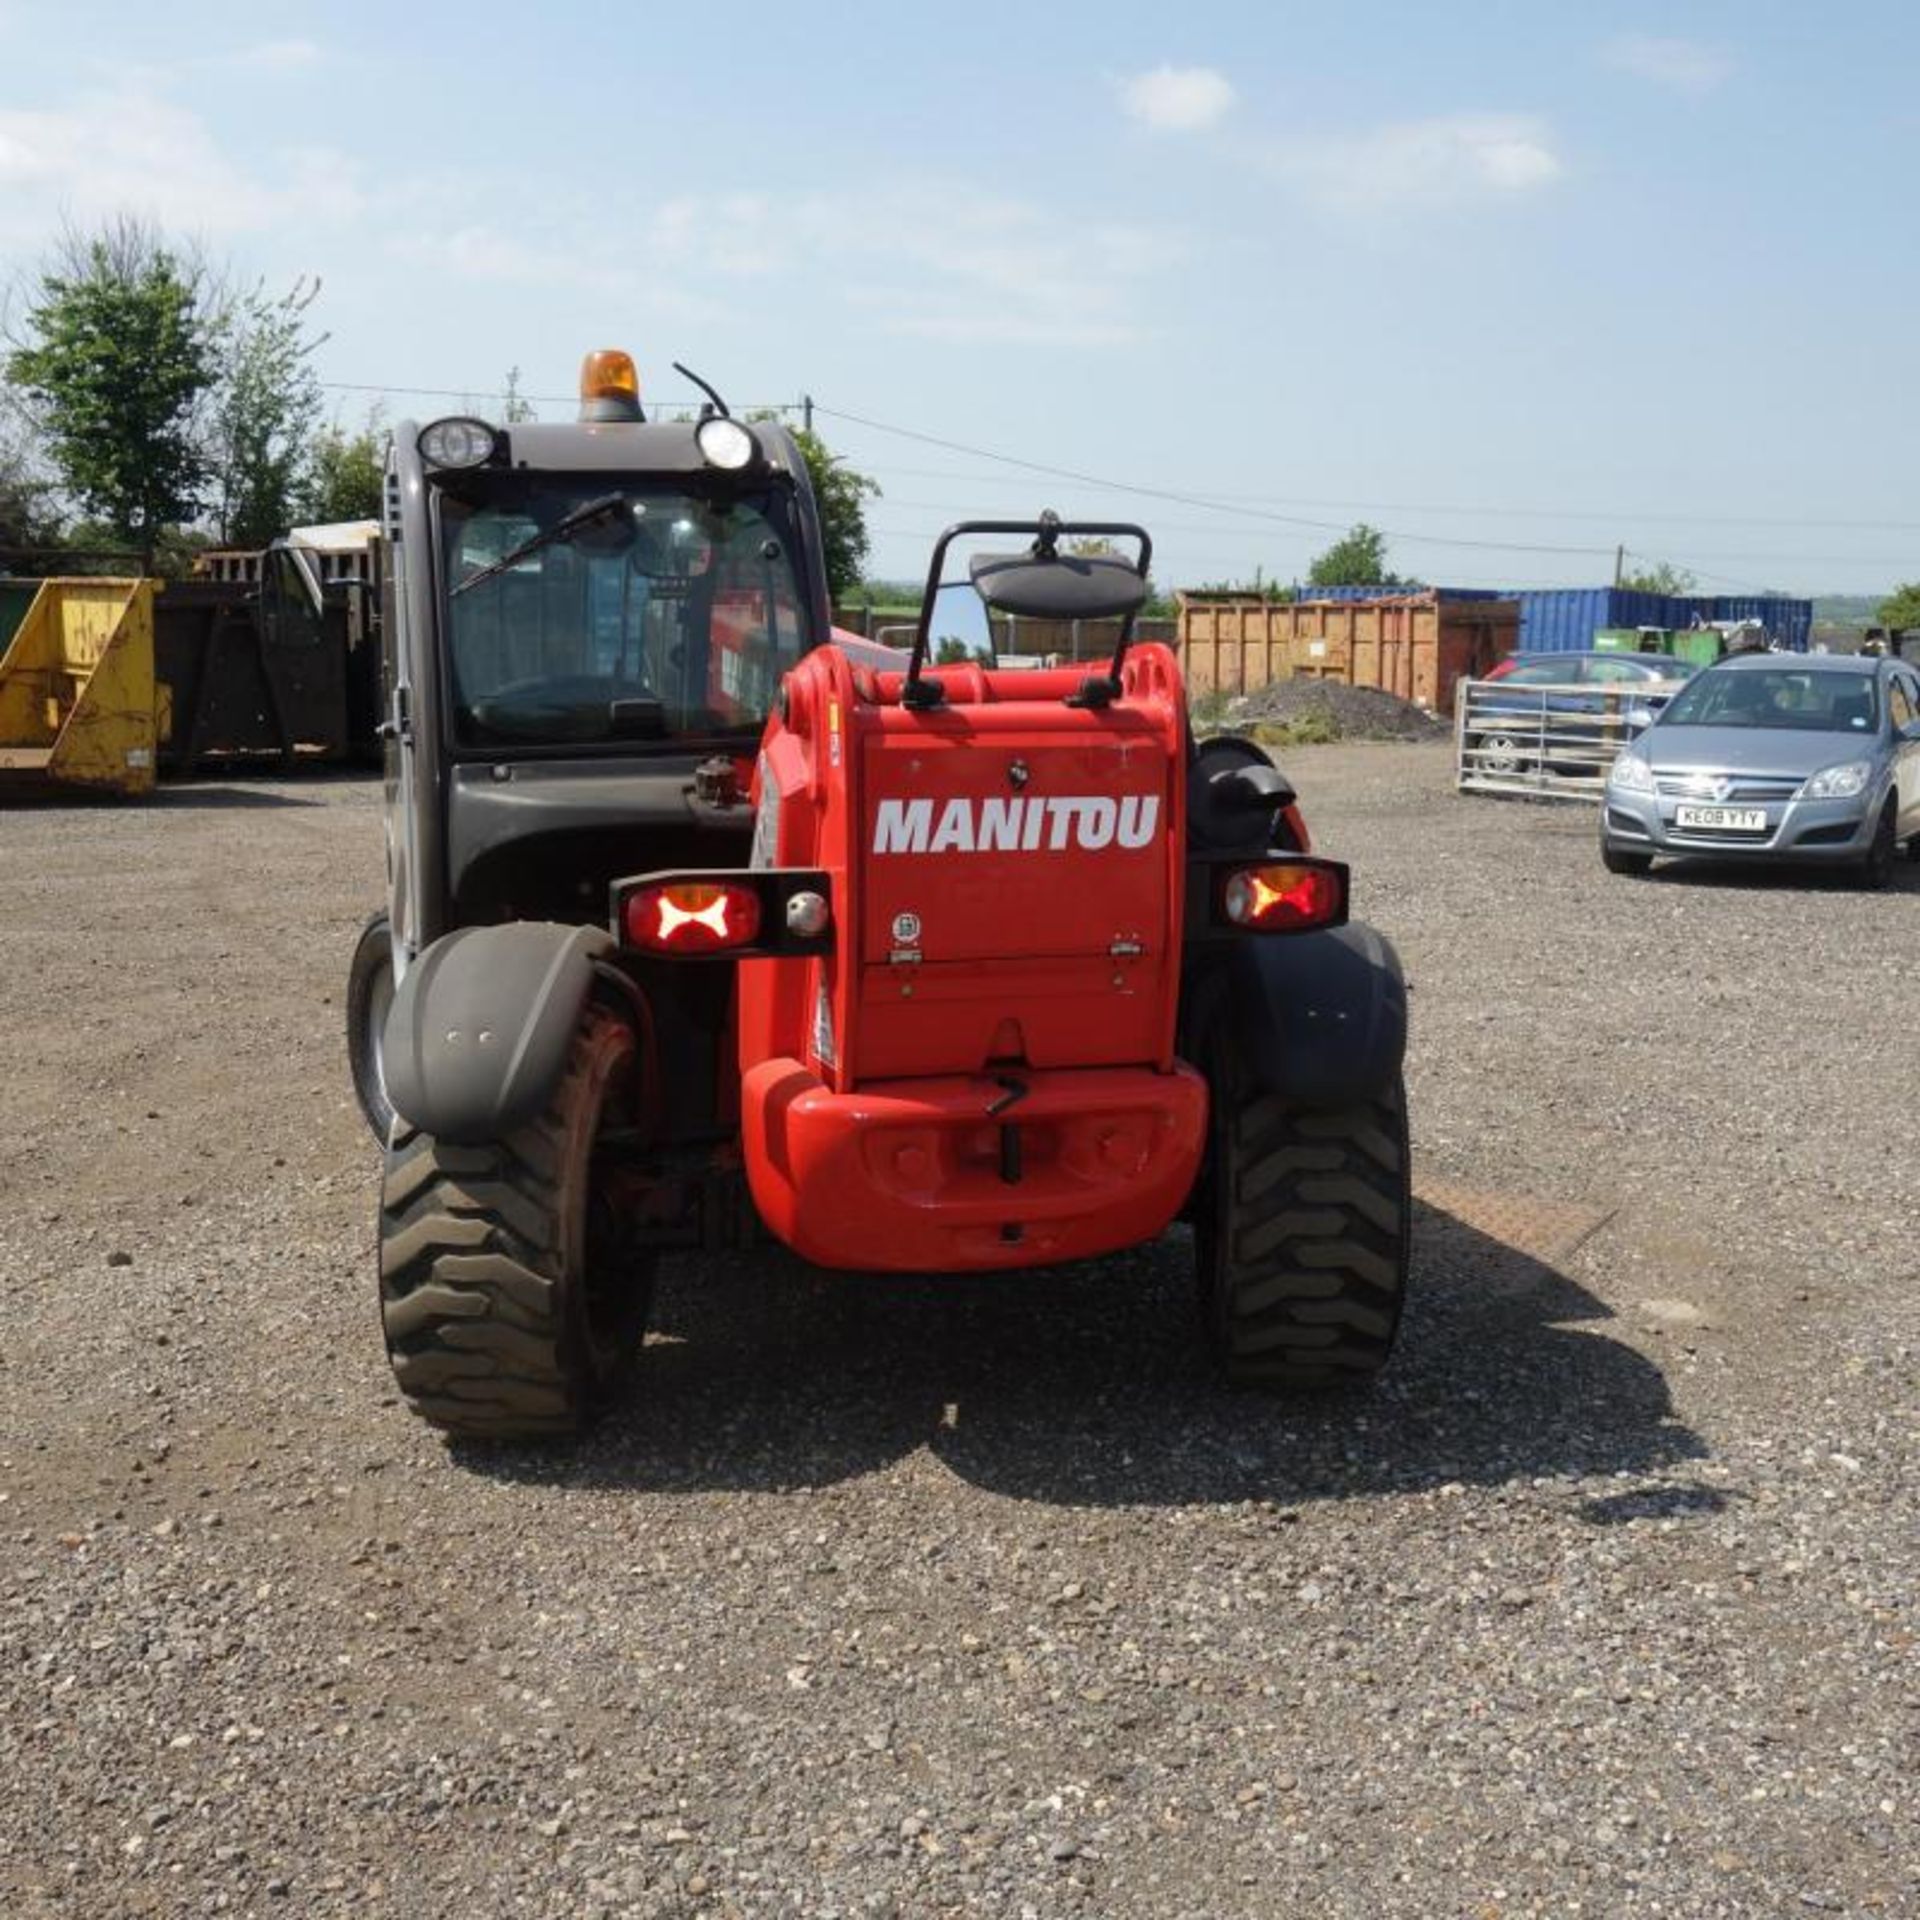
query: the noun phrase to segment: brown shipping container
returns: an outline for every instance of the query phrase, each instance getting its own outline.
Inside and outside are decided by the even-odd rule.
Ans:
[[[1273,603],[1251,598],[1181,595],[1178,648],[1190,696],[1217,690],[1229,696],[1249,692],[1276,680],[1310,676],[1379,688],[1442,714],[1450,712],[1458,679],[1479,676],[1518,644],[1519,606],[1510,600],[1453,600],[1430,592],[1352,601],[1302,601]]]

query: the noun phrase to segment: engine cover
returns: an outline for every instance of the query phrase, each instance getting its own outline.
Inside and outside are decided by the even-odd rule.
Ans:
[[[784,718],[769,726],[756,781],[758,861],[827,869],[833,876],[838,925],[832,953],[802,969],[787,961],[742,964],[742,1069],[774,1057],[805,1061],[838,1091],[896,1078],[977,1073],[1008,1065],[1039,1069],[1135,1066],[1171,1072],[1178,988],[1185,846],[1185,715],[1176,665],[1165,647],[1143,643],[1129,650],[1121,695],[1104,707],[1069,705],[1085,671],[938,670],[947,698],[931,710],[901,705],[901,676],[858,669],[835,649],[817,649],[788,679]]]

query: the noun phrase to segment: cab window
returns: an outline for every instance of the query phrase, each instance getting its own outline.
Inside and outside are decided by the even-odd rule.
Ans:
[[[621,483],[618,477],[483,473],[441,499],[442,601],[456,742],[466,746],[562,745],[758,733],[783,675],[810,642],[787,501],[776,493],[716,500]]]

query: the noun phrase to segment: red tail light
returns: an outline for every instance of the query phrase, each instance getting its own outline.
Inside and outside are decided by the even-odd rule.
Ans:
[[[639,888],[627,897],[624,906],[627,938],[636,947],[671,953],[710,952],[752,945],[760,931],[761,911],[758,893],[749,886],[710,882],[671,882]]]
[[[1219,897],[1222,917],[1229,925],[1252,931],[1280,932],[1301,931],[1342,924],[1347,916],[1348,873],[1341,863],[1295,860],[1270,862],[1228,871]]]

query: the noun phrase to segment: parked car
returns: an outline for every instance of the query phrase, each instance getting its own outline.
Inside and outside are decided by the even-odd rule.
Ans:
[[[1869,887],[1887,885],[1899,844],[1920,855],[1920,673],[1899,659],[1843,656],[1751,654],[1730,658],[1698,674],[1613,763],[1602,808],[1601,855],[1610,872],[1642,875],[1661,854],[1851,864]]]
[[[1529,771],[1541,762],[1598,775],[1606,763],[1600,750],[1609,737],[1636,734],[1696,670],[1692,663],[1660,654],[1598,650],[1516,653],[1500,661],[1485,678],[1498,684],[1473,696],[1467,743],[1481,771],[1496,776]],[[1601,690],[1631,687],[1637,696],[1626,705]]]

